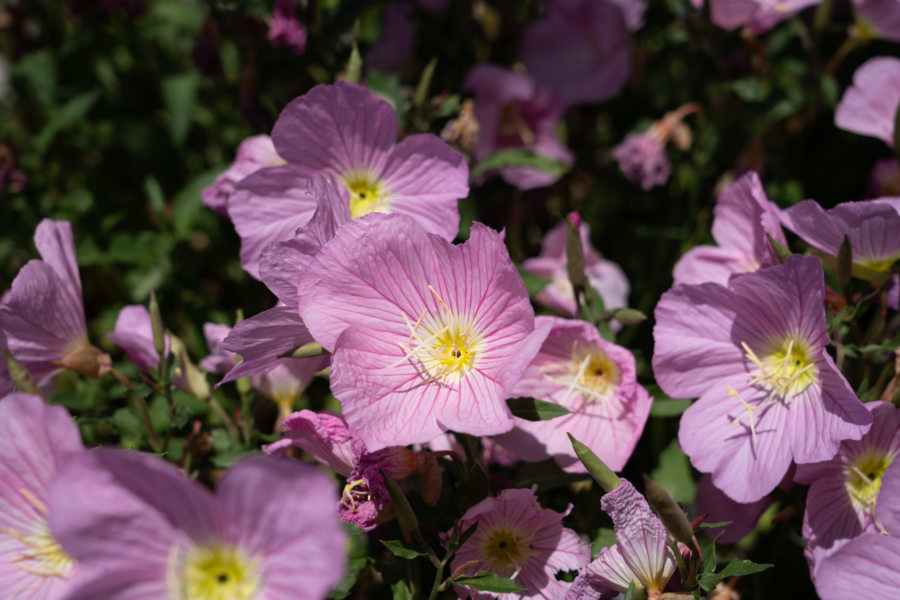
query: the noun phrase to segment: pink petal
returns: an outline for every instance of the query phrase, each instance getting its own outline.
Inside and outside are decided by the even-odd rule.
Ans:
[[[153,337],[151,318],[148,309],[142,305],[130,305],[122,308],[117,318],[114,331],[106,336],[125,351],[128,356],[140,369],[145,371],[158,366],[160,356],[156,353]]]
[[[889,57],[877,57],[869,60],[857,69],[854,75],[853,85],[846,90],[835,112],[835,125],[841,129],[883,140],[888,146],[893,146],[894,122],[900,98],[900,59]]]

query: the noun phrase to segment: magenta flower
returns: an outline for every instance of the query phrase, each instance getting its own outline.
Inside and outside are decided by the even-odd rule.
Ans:
[[[900,413],[890,403],[874,402],[865,405],[873,415],[873,427],[860,441],[844,441],[835,457],[829,461],[798,467],[794,480],[810,485],[803,527],[804,538],[808,541],[807,556],[810,561],[811,571],[815,569],[820,548],[826,552],[841,540],[852,539],[866,532],[878,532],[880,528],[876,515],[884,474],[900,452]],[[887,502],[889,496],[882,499]]]
[[[2,329],[0,326],[0,358],[3,358],[0,361],[0,398],[12,392],[15,388],[8,371],[8,367],[5,353],[8,349],[5,334]]]
[[[381,72],[388,73],[400,70],[415,54],[415,48],[417,29],[412,6],[407,3],[394,1],[387,4],[384,9],[381,26],[382,32],[381,38],[373,44],[364,60],[367,67]]]
[[[708,529],[709,537],[714,538],[721,544],[732,544],[738,542],[751,532],[766,509],[773,504],[773,500],[766,497],[751,503],[740,503],[733,500],[713,485],[711,477],[707,474],[703,474],[698,480],[695,493],[694,508],[695,514],[705,516],[705,522],[710,523],[729,522],[724,527]]]
[[[562,405],[572,413],[549,420],[532,422],[517,418],[513,430],[498,437],[497,441],[524,460],[539,461],[551,457],[567,472],[586,473],[586,469],[575,454],[567,433],[582,441],[613,470],[621,471],[630,456],[642,432],[652,401],[644,388],[637,383],[634,357],[627,349],[604,340],[593,324],[554,317],[537,317],[536,323],[550,323],[551,329],[541,348],[514,388],[513,395],[528,396]]]
[[[361,86],[342,81],[331,85],[319,85],[290,103],[281,114],[273,129],[272,137],[277,153],[288,163],[284,166],[261,169],[240,182],[228,205],[228,212],[242,241],[241,264],[248,272],[258,278],[260,256],[267,245],[292,238],[294,232],[308,222],[316,209],[316,195],[307,190],[308,177],[316,171],[331,174],[349,193],[350,216],[355,218],[371,212],[399,213],[410,216],[427,230],[450,241],[457,236],[459,224],[457,200],[468,195],[468,168],[463,156],[432,134],[413,134],[396,144],[397,122],[393,107]]]
[[[8,350],[31,374],[39,384],[45,383],[61,366],[91,377],[101,377],[111,369],[111,358],[88,342],[80,281],[71,226],[68,222],[45,219],[38,225],[35,235],[35,244],[43,260],[31,260],[21,269],[0,304],[0,327],[4,330]]]
[[[631,0],[604,1],[598,0],[554,0],[548,3],[548,10],[544,18],[532,24],[523,34],[520,55],[522,61],[537,84],[554,92],[567,105],[602,102],[618,95],[626,83],[630,69],[627,17],[630,25],[639,24],[642,18],[642,3]]]
[[[853,0],[853,6],[856,13],[858,24],[864,37],[874,37],[900,43],[900,3],[895,0]]]
[[[475,100],[475,115],[479,128],[475,158],[480,161],[496,152],[513,149],[525,149],[542,156],[558,160],[568,165],[572,164],[573,156],[557,137],[555,132],[564,108],[550,91],[540,87],[527,74],[513,71],[495,65],[481,64],[473,68],[465,78],[464,89],[473,93]],[[550,173],[527,167],[505,167],[497,171],[507,182],[523,190],[548,186],[555,182],[558,177]]]
[[[682,256],[675,266],[673,272],[674,284],[694,284],[710,282],[726,285],[731,274],[751,272],[762,268],[776,265],[780,262],[766,236],[770,235],[774,239],[787,247],[786,239],[780,223],[780,209],[767,198],[757,174],[751,171],[723,190],[715,206],[712,234],[717,246],[701,245],[693,248]]]
[[[345,418],[371,451],[389,446],[428,442],[447,429],[482,436],[511,430],[514,421],[505,400],[539,347],[547,330],[535,327],[534,315],[524,284],[510,259],[501,234],[475,222],[468,242],[455,246],[419,227],[409,217],[375,215],[346,224],[316,257],[299,281],[299,311],[315,340],[332,353],[331,391],[341,402]]]
[[[645,589],[650,598],[655,598],[664,590],[676,568],[676,559],[668,544],[667,532],[661,521],[654,515],[643,496],[625,479],[619,486],[601,498],[601,507],[613,520],[616,544],[601,550],[596,559],[580,572],[566,595],[566,600],[609,600],[628,590],[632,582],[637,589]]]
[[[851,246],[854,275],[878,285],[891,276],[891,265],[900,258],[900,214],[891,202],[883,202],[879,200],[842,203],[826,211],[815,200],[805,200],[785,210],[782,214],[782,223],[811,246],[836,259],[845,235]]]
[[[78,428],[62,406],[48,406],[40,397],[17,393],[0,399],[0,587],[5,597],[20,600],[52,600],[63,596],[76,572],[73,560],[62,549],[50,532],[48,521],[48,488],[64,463],[83,449]]]
[[[296,54],[300,55],[305,52],[307,37],[307,31],[303,24],[296,19],[296,0],[275,0],[275,5],[270,23],[268,36],[272,46],[289,48]]]
[[[663,295],[655,311],[653,371],[663,391],[676,398],[700,397],[681,417],[679,443],[699,471],[711,473],[714,484],[736,502],[754,502],[769,493],[783,477],[792,460],[800,464],[832,459],[843,440],[858,440],[869,430],[872,420],[826,351],[829,342],[824,307],[824,276],[818,259],[793,256],[784,264],[731,278],[727,287],[716,284],[677,285]]]
[[[900,59],[891,57],[877,57],[869,60],[857,69],[854,75],[853,85],[846,90],[835,112],[835,125],[842,129],[863,135],[880,139],[890,146],[893,146],[894,129],[896,113],[900,102]]]
[[[568,584],[556,579],[556,571],[580,569],[590,561],[590,549],[575,532],[563,526],[562,519],[570,512],[561,513],[540,507],[533,489],[504,489],[497,498],[487,498],[469,509],[460,520],[459,529],[463,531],[477,524],[475,532],[455,554],[451,566],[452,571],[472,575],[485,571],[513,579],[526,590],[512,594],[489,594],[464,586],[456,586],[461,598],[468,596],[475,600],[486,600],[495,596],[503,600],[531,598],[552,600],[564,598]]]
[[[877,598],[892,598],[900,587],[900,572],[896,567],[900,558],[900,515],[896,500],[900,495],[900,461],[895,461],[883,474],[879,496],[893,500],[889,502],[879,502],[876,507],[876,519],[885,533],[865,533],[846,543],[833,553],[824,557],[816,566],[814,581],[821,600],[843,600],[860,596],[861,589],[866,597]]]
[[[252,173],[262,168],[281,165],[285,163],[277,153],[270,137],[266,135],[258,135],[246,139],[238,146],[235,160],[232,165],[217,177],[213,184],[206,188],[202,193],[203,204],[227,217],[227,201],[234,193],[236,184]]]
[[[538,257],[527,259],[522,263],[522,269],[550,281],[548,285],[537,294],[536,301],[543,306],[565,316],[575,316],[576,308],[574,293],[567,271],[566,238],[569,225],[564,220],[547,232],[542,242],[542,248]],[[626,307],[630,288],[628,280],[621,268],[615,263],[604,258],[590,243],[590,226],[586,223],[581,223],[579,229],[582,245],[586,277],[592,288],[599,293],[606,308],[610,309]]]
[[[345,536],[333,508],[336,497],[331,479],[309,464],[268,458],[246,459],[230,469],[220,482],[215,495],[182,474],[177,468],[154,457],[117,450],[104,449],[82,453],[70,461],[50,490],[51,531],[67,553],[85,567],[92,569],[92,576],[76,583],[66,600],[133,600],[137,598],[231,598],[245,600],[279,600],[285,598],[321,599],[343,574],[345,559]]]
[[[726,29],[732,29],[743,26],[755,34],[761,34],[766,32],[782,21],[807,7],[817,4],[822,0],[709,0],[711,17],[712,21],[717,25]]]

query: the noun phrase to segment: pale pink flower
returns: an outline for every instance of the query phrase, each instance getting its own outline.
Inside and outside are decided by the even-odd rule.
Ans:
[[[51,531],[67,553],[93,573],[76,584],[66,600],[123,600],[177,598],[239,598],[243,600],[320,599],[341,579],[345,562],[345,536],[333,507],[337,497],[331,479],[311,465],[293,461],[260,457],[245,459],[227,471],[213,494],[172,465],[154,457],[120,450],[102,449],[76,455],[52,484],[49,497]]]
[[[456,553],[451,564],[451,570],[473,575],[483,571],[514,579],[525,591],[509,594],[489,594],[464,586],[456,586],[461,597],[469,596],[475,600],[486,600],[495,596],[503,600],[511,600],[531,598],[552,600],[564,598],[568,584],[556,579],[556,572],[580,569],[590,561],[590,548],[575,532],[563,526],[562,519],[570,512],[561,513],[540,507],[533,489],[505,489],[495,498],[487,498],[469,509],[458,523],[461,532],[477,524],[475,532]]]
[[[575,454],[567,433],[572,435],[587,446],[614,471],[621,471],[630,456],[643,430],[652,402],[645,389],[637,383],[634,358],[630,351],[603,339],[594,325],[586,322],[555,317],[537,317],[536,323],[549,323],[551,329],[541,348],[513,390],[513,395],[531,397],[559,404],[569,410],[570,414],[543,421],[532,422],[517,418],[513,430],[496,438],[498,442],[524,460],[537,461],[552,457],[567,472],[587,473],[586,469]]]
[[[158,368],[160,359],[154,344],[151,317],[148,309],[142,305],[129,305],[121,308],[112,333],[107,334],[107,338],[123,349],[128,356],[141,370],[146,371]],[[165,341],[165,354],[168,355],[169,349],[169,342],[168,335],[164,335]]]
[[[527,259],[521,263],[523,270],[548,280],[550,283],[537,294],[536,301],[543,306],[564,316],[575,316],[576,308],[574,293],[567,270],[566,238],[569,225],[567,221],[562,221],[550,230],[543,239],[541,251],[538,257]],[[602,257],[590,242],[590,225],[582,222],[579,227],[586,277],[592,288],[599,293],[604,305],[608,309],[622,308],[627,306],[630,288],[628,280],[621,268],[615,263]]]
[[[872,419],[826,351],[829,342],[824,305],[825,287],[822,267],[817,258],[792,256],[785,264],[730,278],[727,288],[717,284],[677,285],[663,295],[655,311],[653,371],[662,390],[674,398],[700,397],[682,416],[679,432],[680,445],[699,471],[711,473],[714,485],[738,502],[754,502],[773,490],[794,460],[800,464],[829,460],[838,452],[842,440],[858,440],[871,428]]]
[[[893,146],[895,120],[900,100],[900,59],[892,57],[876,57],[869,60],[857,69],[853,78],[853,85],[845,91],[835,112],[835,125],[842,129],[863,135],[880,139],[890,146]]]
[[[203,204],[227,217],[227,202],[235,190],[235,185],[250,174],[262,168],[280,165],[285,163],[277,154],[271,139],[268,135],[258,135],[246,139],[238,146],[235,159],[231,166],[218,176],[212,185],[203,190],[202,196]]]
[[[524,284],[510,259],[501,234],[475,222],[468,242],[455,246],[417,226],[410,218],[399,215],[373,215],[346,224],[315,258],[298,282],[300,314],[316,341],[332,353],[331,391],[341,402],[345,418],[371,451],[394,445],[428,442],[447,429],[481,436],[509,431],[514,421],[505,400],[539,347],[547,330],[535,327],[534,315]]]
[[[726,29],[732,29],[743,26],[755,34],[762,34],[769,30],[782,21],[807,7],[818,4],[821,0],[709,0],[711,19],[717,25]]]
[[[64,407],[47,405],[41,397],[18,393],[0,399],[0,588],[4,597],[19,600],[56,600],[63,597],[78,570],[70,556],[66,554],[51,534],[48,522],[48,488],[66,461],[83,450],[78,429]]]
[[[566,595],[566,600],[611,600],[627,590],[632,583],[639,589],[646,589],[650,598],[656,598],[664,590],[676,568],[676,559],[668,544],[668,535],[662,523],[653,513],[643,496],[625,479],[619,486],[601,498],[601,507],[613,520],[616,544],[601,550],[596,559],[580,572]]]

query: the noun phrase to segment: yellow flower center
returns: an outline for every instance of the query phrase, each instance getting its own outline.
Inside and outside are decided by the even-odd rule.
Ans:
[[[260,558],[249,558],[237,548],[220,543],[213,543],[208,545],[197,546],[189,550],[180,566],[180,573],[176,572],[172,578],[172,598],[178,600],[253,600],[261,590]]]
[[[875,449],[871,449],[857,456],[853,460],[845,469],[845,486],[852,503],[856,508],[870,510],[874,509],[882,482],[883,475],[892,462],[894,457],[891,453]]]
[[[343,491],[341,500],[344,507],[354,512],[358,511],[357,505],[366,502],[371,499],[371,495],[365,479],[361,478],[353,481],[348,481]]]
[[[619,367],[608,354],[598,347],[589,347],[585,349],[579,349],[578,339],[572,343],[572,353],[570,362],[543,365],[541,369],[546,377],[555,383],[566,387],[566,391],[559,403],[564,404],[577,392],[585,403],[603,402],[609,399],[611,394],[621,381],[621,372]]]
[[[350,193],[350,208],[351,218],[357,218],[372,212],[387,212],[387,194],[383,184],[378,180],[374,174],[368,171],[355,171],[343,178],[343,183]]]
[[[803,392],[811,385],[818,382],[818,369],[811,346],[798,336],[783,339],[769,345],[764,351],[761,358],[752,350],[746,342],[741,343],[747,357],[757,370],[748,372],[750,385],[763,387],[773,395],[786,401]]]
[[[531,537],[519,530],[501,526],[488,531],[480,548],[481,554],[491,571],[506,577],[515,576],[529,557],[538,554],[531,545]]]
[[[12,563],[20,569],[30,574],[42,577],[66,577],[74,563],[50,533],[46,518],[48,510],[44,503],[27,490],[23,488],[18,490],[35,508],[42,515],[33,531],[26,535],[9,528],[0,528],[0,535],[6,535],[14,539],[23,546],[21,554],[17,554],[11,559]]]
[[[886,273],[890,272],[891,268],[898,258],[897,256],[890,256],[888,257],[865,259],[861,259],[854,262],[863,267],[880,273]]]

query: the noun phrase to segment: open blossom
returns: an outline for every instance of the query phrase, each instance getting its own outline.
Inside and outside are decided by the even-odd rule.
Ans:
[[[501,600],[532,599],[562,600],[569,585],[555,578],[557,571],[577,570],[590,561],[590,548],[575,532],[563,526],[562,519],[568,514],[541,507],[536,498],[534,489],[505,489],[495,498],[487,498],[469,509],[460,520],[459,529],[463,531],[477,524],[475,532],[460,548],[454,556],[451,566],[452,571],[462,568],[463,573],[471,575],[484,571],[513,579],[526,590],[509,594],[489,594],[464,586],[457,586],[461,597],[469,596],[475,600],[486,600],[496,596]]]
[[[625,479],[621,484],[601,498],[601,507],[613,520],[616,544],[601,550],[596,559],[580,572],[566,595],[566,600],[610,600],[627,591],[632,582],[639,589],[645,589],[650,598],[655,598],[664,590],[676,568],[676,559],[668,543],[668,536],[664,525],[653,513],[644,497]]]
[[[245,459],[227,471],[214,494],[181,473],[177,468],[157,458],[119,450],[102,449],[75,456],[52,484],[49,497],[51,531],[66,552],[91,572],[91,576],[79,579],[67,600],[132,600],[136,598],[275,600],[286,598],[321,599],[342,576],[345,560],[345,535],[333,510],[336,495],[330,478],[310,464],[262,457]]]
[[[475,117],[478,123],[478,139],[474,157],[480,161],[492,154],[503,150],[524,149],[539,155],[557,160],[569,165],[573,162],[572,154],[557,137],[556,129],[562,115],[563,107],[555,96],[548,90],[541,87],[527,74],[488,64],[481,64],[473,68],[467,76],[463,87],[475,96]],[[558,179],[558,175],[528,167],[504,167],[497,171],[508,183],[524,190],[551,185]]]
[[[716,539],[718,543],[725,544],[737,543],[754,529],[759,519],[768,507],[773,504],[773,499],[766,497],[751,503],[740,503],[733,500],[713,485],[710,475],[705,473],[698,480],[695,493],[694,512],[698,515],[705,515],[705,523],[727,523],[725,526],[708,529],[709,537]]]
[[[816,570],[822,553],[829,553],[840,541],[854,538],[866,532],[878,532],[880,527],[876,516],[884,474],[900,452],[900,413],[891,403],[873,402],[865,405],[873,414],[873,428],[859,441],[843,441],[837,455],[829,461],[798,467],[794,480],[810,485],[803,525],[803,534],[808,543],[806,553],[812,571]],[[882,501],[896,501],[888,495]]]
[[[371,451],[389,446],[429,442],[447,429],[481,436],[511,430],[514,421],[505,400],[539,347],[547,330],[535,327],[534,313],[521,277],[510,259],[501,234],[475,222],[468,242],[455,246],[417,226],[410,218],[398,215],[371,215],[344,225],[315,258],[298,283],[299,312],[316,341],[333,353],[331,378],[332,392],[341,402],[345,418]]]
[[[779,23],[805,8],[819,3],[822,0],[709,0],[711,19],[716,25],[726,29],[733,29],[740,26],[744,26],[755,34],[765,33]]]
[[[536,322],[550,323],[551,329],[540,350],[523,374],[513,391],[513,395],[528,396],[562,405],[571,413],[550,420],[533,422],[518,418],[512,431],[497,438],[500,444],[526,460],[537,461],[552,457],[565,471],[587,473],[586,469],[575,454],[567,434],[572,435],[586,445],[614,471],[621,470],[630,456],[643,430],[652,402],[645,389],[637,383],[634,358],[630,351],[603,339],[594,325],[586,322],[552,317],[537,317]]]
[[[433,134],[412,134],[397,143],[397,120],[394,110],[387,101],[377,98],[364,87],[341,81],[331,85],[319,85],[290,103],[280,115],[272,131],[272,138],[277,154],[287,161],[285,165],[261,169],[241,181],[228,202],[228,212],[241,239],[241,264],[253,277],[259,277],[259,261],[264,248],[274,242],[290,239],[296,230],[308,222],[316,209],[316,198],[306,190],[310,175],[315,172],[330,174],[349,192],[348,202],[351,217],[355,218],[371,212],[397,213],[410,216],[427,230],[450,241],[457,236],[459,225],[457,200],[468,195],[468,168],[464,157]]]
[[[0,327],[4,330],[8,350],[31,374],[38,384],[45,382],[62,367],[93,377],[101,377],[111,369],[111,358],[88,342],[81,287],[71,226],[68,222],[45,219],[38,225],[35,235],[35,244],[43,260],[31,260],[20,270],[13,282],[12,288],[3,298],[0,308]]]
[[[787,242],[780,223],[780,210],[766,196],[758,176],[754,171],[746,174],[722,191],[715,206],[712,234],[717,246],[702,245],[692,248],[676,264],[673,271],[674,283],[696,284],[706,282],[712,282],[726,285],[731,274],[751,272],[764,267],[774,266],[780,262],[766,235],[786,246]]]
[[[618,95],[626,83],[630,70],[630,62],[628,40],[629,26],[639,25],[642,18],[642,3],[635,0],[550,0],[545,17],[530,25],[523,35],[520,56],[531,75],[538,84],[556,94],[565,105],[602,102]]]
[[[839,128],[856,133],[880,139],[890,146],[893,146],[895,119],[900,99],[900,59],[891,57],[875,57],[860,66],[854,74],[853,85],[845,91],[835,112],[835,124]]]
[[[889,502],[878,502],[875,508],[875,519],[883,531],[864,533],[843,545],[834,553],[822,558],[821,563],[817,564],[814,579],[817,592],[822,600],[842,600],[859,597],[861,589],[867,598],[893,598],[900,587],[900,571],[896,568],[900,559],[900,504],[895,500],[900,497],[900,461],[893,461],[890,467],[882,474],[879,496],[893,500]]]
[[[826,328],[823,270],[817,258],[792,256],[785,264],[730,278],[727,288],[717,284],[677,285],[663,295],[655,311],[653,371],[663,391],[675,398],[700,397],[683,414],[679,430],[680,445],[698,470],[711,473],[714,484],[737,502],[754,502],[773,490],[794,460],[799,464],[829,460],[837,453],[842,440],[859,440],[870,428],[872,419],[826,351],[830,339]]]
[[[268,36],[272,46],[289,48],[299,55],[305,53],[307,38],[307,31],[303,24],[296,19],[296,0],[276,0],[271,19]]]
[[[894,42],[900,42],[900,3],[895,0],[853,0],[852,4],[856,14],[859,27],[863,36],[880,38]]]
[[[215,210],[227,217],[227,202],[235,190],[235,185],[247,176],[261,168],[281,165],[285,163],[277,153],[271,139],[268,135],[258,135],[246,139],[238,146],[235,159],[231,166],[218,176],[214,182],[202,192],[203,204]]]
[[[575,294],[567,272],[566,238],[569,225],[567,221],[563,221],[548,231],[543,240],[540,256],[524,260],[521,269],[551,281],[548,285],[537,294],[536,301],[543,306],[565,316],[574,316],[576,312]],[[579,226],[586,278],[593,289],[601,295],[604,306],[608,309],[627,307],[630,288],[628,280],[621,268],[615,263],[604,258],[590,243],[590,226],[583,221]]]
[[[40,397],[18,393],[0,399],[0,588],[4,597],[20,600],[55,600],[63,596],[76,572],[75,564],[51,535],[48,522],[48,487],[65,462],[83,449],[77,427],[63,406],[48,406]]]

